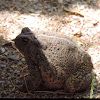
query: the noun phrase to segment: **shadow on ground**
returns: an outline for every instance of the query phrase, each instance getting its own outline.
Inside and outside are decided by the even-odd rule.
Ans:
[[[58,9],[62,9],[62,5],[63,6],[67,8],[72,8],[73,5],[77,5],[78,4],[81,5],[89,5],[89,7],[94,8],[92,9],[99,8],[99,6],[97,2],[99,0],[93,0],[89,1],[91,0],[78,0],[72,1],[74,0],[70,1],[72,0],[68,1],[70,0],[63,1],[65,2],[61,4],[56,0],[35,0],[35,3],[34,0],[1,0],[0,3],[0,11],[12,11],[10,12],[15,11],[17,11],[23,14],[28,13],[26,14],[34,12],[39,10],[38,7],[39,9],[39,5],[41,10],[41,8],[45,11],[46,9],[49,13],[50,11],[48,9],[49,5],[50,6],[52,10],[54,6],[55,7]],[[44,12],[40,14],[45,14]],[[39,3],[40,1],[41,5]],[[80,3],[80,1],[81,1],[81,4]],[[55,13],[55,8],[54,11]]]

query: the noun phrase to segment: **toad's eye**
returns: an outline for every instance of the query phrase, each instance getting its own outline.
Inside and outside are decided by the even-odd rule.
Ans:
[[[29,39],[25,37],[23,39],[22,37],[22,42],[25,46],[26,45],[29,43]]]

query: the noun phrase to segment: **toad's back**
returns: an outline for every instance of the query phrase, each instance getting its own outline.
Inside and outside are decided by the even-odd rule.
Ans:
[[[78,48],[80,47],[74,42],[68,38],[67,39],[54,36],[42,35],[38,35],[37,38],[43,47],[42,50],[46,57],[48,62],[49,62],[49,66],[48,67],[46,66],[42,67],[41,65],[41,73],[46,83],[49,88],[62,88],[64,83],[65,83],[65,81],[70,75],[76,71],[77,71],[78,68],[80,68],[82,63],[85,63],[84,58],[87,54],[87,58],[86,59],[90,58],[90,57],[82,48]]]

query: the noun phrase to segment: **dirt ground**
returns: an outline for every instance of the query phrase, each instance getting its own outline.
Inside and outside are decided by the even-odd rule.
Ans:
[[[33,93],[24,93],[19,91],[18,89],[22,84],[23,77],[21,68],[22,69],[23,68],[24,75],[28,75],[27,66],[24,57],[11,45],[11,41],[18,35],[23,27],[28,27],[34,31],[35,30],[52,31],[57,33],[58,34],[66,35],[72,38],[90,54],[94,67],[93,71],[96,75],[96,77],[94,85],[93,98],[100,98],[100,4],[100,0],[0,0],[0,98],[89,98],[90,94],[90,89],[82,93],[68,94],[68,93],[53,91],[36,91]]]

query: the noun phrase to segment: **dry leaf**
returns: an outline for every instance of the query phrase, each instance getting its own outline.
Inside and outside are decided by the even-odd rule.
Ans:
[[[79,37],[83,36],[82,35],[82,33],[77,33],[75,34],[74,35],[74,36]]]
[[[80,41],[77,41],[78,44],[82,45],[84,44]]]
[[[13,91],[15,91],[15,85],[12,90]]]

